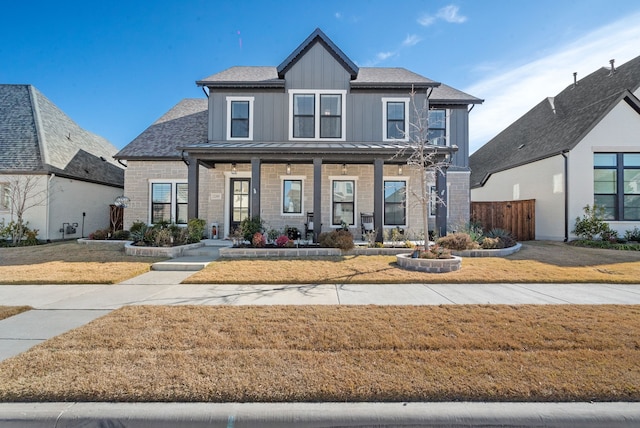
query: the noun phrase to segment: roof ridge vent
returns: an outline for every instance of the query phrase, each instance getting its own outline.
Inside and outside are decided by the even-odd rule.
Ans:
[[[609,76],[613,76],[616,72],[614,64],[615,60],[613,59],[612,58],[609,62],[611,67],[610,71]]]

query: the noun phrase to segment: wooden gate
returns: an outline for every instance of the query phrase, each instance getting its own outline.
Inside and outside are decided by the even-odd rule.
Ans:
[[[480,223],[485,231],[497,228],[505,229],[510,231],[518,241],[535,240],[535,199],[528,200],[509,201],[491,202],[471,202],[471,220]]]

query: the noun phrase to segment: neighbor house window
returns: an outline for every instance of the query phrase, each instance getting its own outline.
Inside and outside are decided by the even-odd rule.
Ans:
[[[605,220],[640,220],[640,153],[594,153],[594,205],[604,208],[604,214]]]
[[[406,142],[408,139],[408,132],[409,128],[408,124],[409,110],[409,98],[382,98],[383,110],[383,116],[382,120],[383,124],[383,141],[401,140]]]
[[[0,210],[4,211],[8,211],[10,208],[10,187],[8,183],[0,183]]]
[[[445,146],[447,145],[446,136],[446,110],[442,109],[430,109],[428,117],[428,133],[427,137],[430,144]]]
[[[254,97],[227,97],[227,139],[252,140],[253,138],[253,105]]]
[[[151,185],[151,212],[150,216],[152,224],[163,222],[182,224],[186,224],[188,220],[188,215],[187,211],[188,203],[188,187],[187,183],[170,182],[153,182]]]
[[[314,91],[302,90],[290,90],[290,139],[300,139],[319,140],[323,139],[344,140],[345,135],[344,102],[347,91],[318,90]]]
[[[402,226],[406,225],[406,181],[402,180],[384,180],[384,226]]]
[[[354,225],[355,214],[355,180],[334,180],[332,183],[332,225],[339,226],[345,223],[348,225]]]
[[[282,182],[282,214],[302,214],[303,210],[302,203],[302,199],[303,183],[302,179],[284,179]]]

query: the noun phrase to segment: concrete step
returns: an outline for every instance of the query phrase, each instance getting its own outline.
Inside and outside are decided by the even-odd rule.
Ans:
[[[192,249],[185,251],[183,255],[166,261],[155,263],[152,265],[151,269],[157,271],[198,271],[203,269],[210,263],[219,257],[219,248],[232,245],[208,245],[205,242],[205,246]]]

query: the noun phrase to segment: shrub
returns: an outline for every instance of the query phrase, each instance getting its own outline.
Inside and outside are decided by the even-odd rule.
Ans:
[[[484,235],[483,228],[481,223],[476,221],[471,221],[464,225],[459,231],[459,232],[468,234],[474,242],[480,242]]]
[[[105,240],[108,238],[109,234],[109,230],[107,229],[99,229],[90,234],[89,235],[89,239],[94,240]]]
[[[595,205],[591,208],[588,204],[584,208],[585,213],[582,218],[576,217],[575,226],[573,232],[581,239],[593,240],[598,236],[602,237],[602,234],[610,231],[609,225],[604,220],[604,207],[599,207]]]
[[[132,240],[134,244],[145,243],[145,239],[149,230],[150,230],[149,226],[145,223],[140,221],[135,221],[132,225],[130,229],[130,235]]]
[[[187,241],[189,243],[195,243],[200,242],[204,234],[206,223],[204,219],[193,218],[188,221],[187,228],[187,236],[188,234]]]
[[[354,246],[353,239],[353,235],[347,230],[342,229],[338,229],[330,232],[325,232],[321,233],[318,240],[321,247],[332,248],[339,248],[346,251],[352,249]]]
[[[263,227],[263,221],[260,216],[254,216],[250,217],[243,219],[240,225],[241,232],[243,237],[245,241],[251,242],[253,237],[256,232],[261,232]]]
[[[497,238],[501,241],[503,246],[500,248],[508,248],[516,245],[518,243],[513,236],[510,231],[503,229],[499,228],[495,228],[490,231],[486,234],[485,238]]]
[[[128,240],[130,237],[130,231],[124,230],[118,230],[113,233],[112,238],[115,240]]]
[[[260,232],[256,232],[253,236],[251,241],[253,246],[256,247],[264,247],[266,244],[266,239],[264,235]]]
[[[456,233],[452,233],[440,238],[436,241],[436,245],[449,249],[449,250],[460,251],[471,249],[475,249],[479,247],[476,242],[472,240],[471,236],[466,233],[458,232]]]
[[[420,258],[431,259],[449,259],[452,257],[450,249],[441,246],[437,244],[431,246],[428,250],[420,252]]]
[[[499,238],[485,237],[482,241],[481,245],[482,249],[499,249],[504,248],[504,244],[502,240]]]
[[[640,229],[637,228],[639,227],[634,227],[634,229],[630,230],[626,230],[624,236],[625,240],[630,241],[640,242]]]
[[[173,236],[171,230],[168,228],[157,229],[157,231],[155,234],[154,241],[155,246],[162,247],[167,247],[173,245]]]
[[[289,239],[287,236],[283,235],[277,237],[275,241],[276,245],[279,247],[285,247],[289,241]]]

